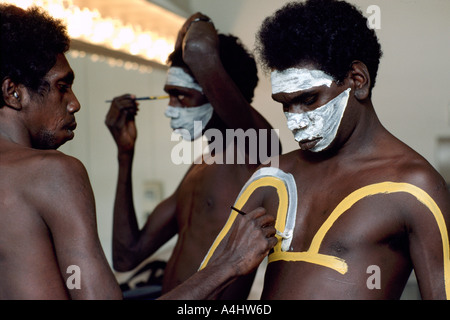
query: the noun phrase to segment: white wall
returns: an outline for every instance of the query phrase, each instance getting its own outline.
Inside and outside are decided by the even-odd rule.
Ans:
[[[375,107],[382,121],[388,129],[423,155],[436,167],[436,140],[442,136],[449,137],[450,81],[450,0],[350,0],[365,12],[369,5],[378,5],[381,9],[381,29],[377,31],[384,53],[373,98]],[[88,169],[97,202],[99,232],[106,254],[110,260],[111,248],[112,210],[117,174],[116,150],[113,140],[103,122],[109,106],[103,100],[127,92],[143,95],[161,95],[165,76],[165,68],[155,68],[151,74],[145,74],[116,67],[111,69],[106,63],[90,61],[89,57],[73,59],[69,54],[69,60],[76,73],[75,90],[82,104],[82,108],[77,117],[79,124],[75,139],[60,150],[79,157]],[[187,169],[187,165],[177,166],[170,161],[170,152],[176,142],[170,142],[169,120],[162,114],[167,101],[142,102],[138,119],[139,135],[134,170],[134,186],[136,205],[139,218],[143,216],[143,183],[148,180],[159,180],[163,183],[164,197],[171,194]],[[201,11],[209,15],[221,32],[234,34],[241,38],[244,44],[252,50],[254,46],[254,35],[263,19],[289,1],[275,0],[187,0],[191,5],[183,4],[183,10],[190,8],[192,12]],[[253,104],[280,132],[285,153],[298,147],[286,127],[280,106],[270,100],[270,85],[267,77],[260,73],[260,81]]]
[[[107,257],[111,259],[112,220],[113,204],[118,171],[116,146],[104,122],[110,105],[104,101],[125,93],[132,93],[139,96],[158,95],[162,94],[166,71],[164,67],[155,67],[152,73],[143,74],[136,70],[126,70],[121,67],[111,67],[105,62],[93,62],[88,54],[85,58],[74,58],[69,52],[68,59],[76,75],[74,90],[82,106],[80,111],[76,114],[78,125],[75,134],[75,139],[63,146],[60,150],[77,157],[84,163],[88,171],[96,199],[99,235]],[[168,196],[176,187],[187,168],[186,164],[177,166],[171,164],[170,155],[171,150],[176,143],[171,141],[171,131],[168,118],[164,117],[164,110],[169,100],[143,101],[139,105],[140,110],[137,117],[138,137],[134,165],[134,185],[136,209],[139,218],[142,222],[146,209],[141,205],[144,201],[143,186],[146,181],[151,180],[161,181],[163,185],[163,196]]]

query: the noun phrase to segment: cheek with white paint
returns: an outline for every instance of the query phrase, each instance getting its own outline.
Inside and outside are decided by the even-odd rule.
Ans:
[[[286,113],[288,128],[292,131],[296,142],[320,139],[318,143],[310,150],[316,152],[322,151],[330,145],[335,138],[349,98],[350,89],[348,89],[324,105],[314,110],[303,113]],[[285,93],[292,93],[307,90],[316,87],[325,86],[330,87],[335,79],[320,70],[313,70],[301,68],[289,68],[282,71],[274,70],[271,74],[272,94]]]
[[[182,136],[184,140],[188,141],[192,141],[196,139],[201,136],[203,130],[212,117],[213,113],[213,109],[212,104],[208,103],[201,106],[185,108],[179,107],[167,106],[165,113],[165,115],[171,119],[171,126],[174,131]],[[194,122],[201,122],[201,126],[196,126]]]
[[[295,140],[298,142],[306,140],[310,141],[319,138],[321,140],[310,150],[314,152],[319,152],[327,148],[334,140],[336,136],[348,102],[350,92],[351,88],[349,88],[323,106],[311,111],[303,113],[293,113],[285,112],[288,124],[288,128],[293,132]]]

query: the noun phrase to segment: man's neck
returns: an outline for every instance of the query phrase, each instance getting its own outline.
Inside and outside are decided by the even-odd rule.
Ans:
[[[16,124],[11,121],[0,121],[0,139],[6,142],[14,143],[22,146],[31,147],[31,142],[27,131],[22,129],[22,126]]]

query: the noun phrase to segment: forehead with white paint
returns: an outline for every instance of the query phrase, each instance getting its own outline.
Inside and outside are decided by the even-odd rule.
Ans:
[[[282,71],[274,70],[271,74],[272,94],[283,93],[291,93],[295,92],[325,85],[329,88],[334,80],[334,78],[328,75],[320,70],[313,70],[302,68],[289,68]]]
[[[179,67],[170,67],[167,72],[166,85],[169,85],[193,89],[199,91],[200,93],[204,93],[201,87],[194,79],[191,75],[186,72],[183,68]]]

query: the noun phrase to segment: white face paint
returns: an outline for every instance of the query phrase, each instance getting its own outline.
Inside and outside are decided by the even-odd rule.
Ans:
[[[186,72],[183,68],[179,67],[171,67],[168,69],[166,83],[168,85],[176,86],[193,89],[199,91],[200,93],[204,93],[201,87],[194,79],[191,75]]]
[[[293,113],[285,112],[288,128],[292,131],[297,142],[303,142],[319,140],[309,151],[319,152],[325,149],[334,141],[349,99],[350,88],[348,89],[326,104],[314,110],[303,113]],[[291,93],[310,89],[314,87],[325,86],[330,87],[334,79],[330,76],[320,70],[315,70],[295,68],[291,68],[281,71],[276,70],[271,74],[272,88],[272,94],[283,93]]]
[[[318,139],[320,139],[316,145],[308,150],[315,152],[319,152],[325,149],[333,142],[335,138],[348,102],[350,91],[350,87],[335,98],[330,101],[326,104],[314,110],[303,113],[293,113],[285,112],[288,128],[293,132],[295,140],[298,142],[311,141]]]
[[[166,108],[165,115],[171,119],[171,126],[175,133],[179,134],[187,141],[192,141],[198,138],[202,135],[202,132],[211,118],[213,113],[213,106],[209,103],[200,106],[190,107],[169,106]],[[167,74],[166,86],[169,85],[198,90],[201,94],[203,91],[199,84],[183,69],[179,67],[170,67]],[[201,121],[202,126],[194,125],[194,121]]]
[[[177,107],[169,106],[166,108],[165,115],[171,119],[171,126],[174,131],[182,136],[184,140],[188,141],[192,141],[198,138],[202,135],[202,132],[211,118],[213,113],[213,109],[212,104],[208,103],[201,106],[195,107]],[[201,121],[202,126],[195,126],[194,123],[196,121]]]
[[[316,87],[324,85],[330,87],[334,79],[330,76],[319,70],[314,70],[294,68],[290,68],[282,71],[274,70],[271,74],[272,94],[276,94],[281,92],[286,93],[291,93]]]

